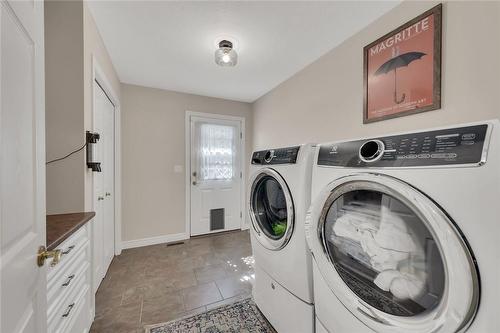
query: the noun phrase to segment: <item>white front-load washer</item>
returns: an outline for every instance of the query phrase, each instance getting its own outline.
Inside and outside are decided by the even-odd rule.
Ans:
[[[312,180],[312,203],[306,219],[306,238],[313,255],[314,292],[318,332],[349,333],[397,332],[440,333],[448,332],[487,333],[500,332],[500,287],[500,129],[498,120],[373,138],[320,144],[315,157]]]
[[[251,233],[251,240],[255,263],[255,279],[252,293],[257,306],[277,331],[283,333],[303,333],[314,332],[314,315],[311,254],[306,244],[304,222],[305,216],[310,203],[310,199],[312,158],[314,154],[314,146],[309,144],[292,147],[257,151],[252,154],[250,191],[249,196],[249,211],[252,224]]]

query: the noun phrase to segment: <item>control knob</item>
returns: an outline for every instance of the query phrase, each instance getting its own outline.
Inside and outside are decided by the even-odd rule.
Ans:
[[[368,163],[372,163],[377,161],[381,159],[384,153],[385,148],[384,143],[380,140],[371,140],[364,142],[361,146],[359,150],[359,157],[363,162]]]
[[[272,158],[273,160],[274,154],[274,150],[271,150],[267,151],[264,157],[264,159],[267,163],[271,162]]]

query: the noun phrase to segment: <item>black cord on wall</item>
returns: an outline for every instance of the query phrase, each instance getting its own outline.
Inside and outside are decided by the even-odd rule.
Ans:
[[[46,165],[59,161],[63,160],[80,151],[84,149],[87,145],[87,143],[84,144],[84,145],[77,149],[64,156],[60,158],[54,159],[46,162]]]

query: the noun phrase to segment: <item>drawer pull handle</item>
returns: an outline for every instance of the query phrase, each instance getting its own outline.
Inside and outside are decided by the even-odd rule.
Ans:
[[[68,305],[68,309],[67,310],[62,316],[64,318],[69,316],[72,310],[75,305],[75,303],[71,303],[73,304]]]
[[[69,246],[67,250],[63,251],[61,254],[65,255],[70,253],[75,247],[75,245],[71,245],[73,246]]]
[[[68,286],[71,283],[72,279],[76,276],[73,274],[69,276],[68,277],[68,278],[66,282],[61,285],[64,287]]]

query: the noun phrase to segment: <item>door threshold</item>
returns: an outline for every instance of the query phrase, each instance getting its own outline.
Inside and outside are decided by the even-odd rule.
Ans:
[[[217,235],[227,234],[239,232],[243,230],[244,229],[231,229],[233,230],[229,230],[215,231],[210,233],[198,235],[190,236],[191,239],[203,238],[212,236]]]

